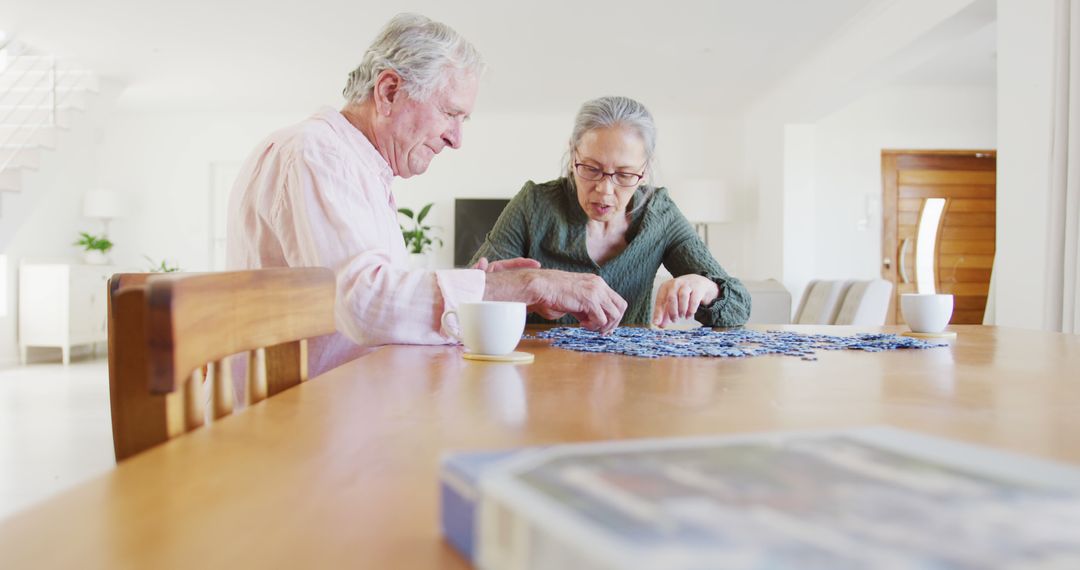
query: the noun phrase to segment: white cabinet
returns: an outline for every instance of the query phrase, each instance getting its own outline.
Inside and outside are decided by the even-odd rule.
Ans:
[[[791,295],[781,283],[772,279],[758,281],[752,280],[742,280],[751,296],[751,312],[747,324],[787,324],[791,322]]]
[[[112,274],[122,272],[122,268],[111,266],[71,264],[28,264],[20,265],[19,286],[19,344],[22,361],[25,365],[28,346],[57,347],[62,349],[63,364],[69,364],[71,346],[107,342],[107,293],[108,279]]]

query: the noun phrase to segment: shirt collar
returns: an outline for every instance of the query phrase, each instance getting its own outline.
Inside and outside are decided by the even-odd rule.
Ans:
[[[329,123],[335,132],[351,142],[363,160],[371,165],[382,182],[389,188],[394,176],[390,166],[368,138],[336,109],[328,106],[319,110],[316,115]]]

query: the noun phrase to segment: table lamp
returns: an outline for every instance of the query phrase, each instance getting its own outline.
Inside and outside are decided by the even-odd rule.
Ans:
[[[670,188],[671,195],[679,209],[693,225],[695,230],[708,247],[709,243],[708,224],[725,223],[735,221],[736,214],[733,194],[728,191],[725,181],[718,179],[687,179]]]
[[[116,192],[104,190],[95,190],[87,192],[84,199],[83,215],[88,218],[98,218],[103,221],[104,231],[104,235],[108,237],[108,224],[110,219],[121,217],[124,212],[121,196]]]

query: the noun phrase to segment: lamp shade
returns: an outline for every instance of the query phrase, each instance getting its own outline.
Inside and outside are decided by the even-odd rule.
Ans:
[[[96,190],[87,192],[84,198],[83,216],[90,218],[97,218],[108,219],[120,217],[124,214],[121,197],[118,193],[104,190]]]
[[[728,191],[726,183],[719,179],[687,179],[670,187],[670,192],[676,204],[690,222],[699,223],[724,223],[736,220],[736,206],[732,194]]]

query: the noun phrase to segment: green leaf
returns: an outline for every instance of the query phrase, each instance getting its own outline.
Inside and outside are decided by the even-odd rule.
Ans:
[[[166,259],[162,259],[159,263],[144,253],[143,257],[150,263],[149,272],[158,273],[169,273],[181,271],[180,266],[169,266]]]
[[[410,253],[425,253],[432,250],[432,245],[436,240],[441,247],[444,242],[439,238],[430,235],[434,228],[429,225],[425,225],[421,223],[429,214],[434,204],[433,202],[425,205],[414,218],[414,212],[409,208],[399,208],[398,212],[412,220],[411,228],[406,229],[406,225],[399,223],[406,250]]]
[[[79,240],[73,243],[73,245],[82,246],[87,251],[91,251],[96,250],[104,252],[108,252],[112,248],[114,244],[103,235],[100,238],[87,232],[79,232],[80,238]]]
[[[418,223],[423,221],[426,217],[431,209],[434,203],[429,203],[423,207],[417,217],[416,220]]]

